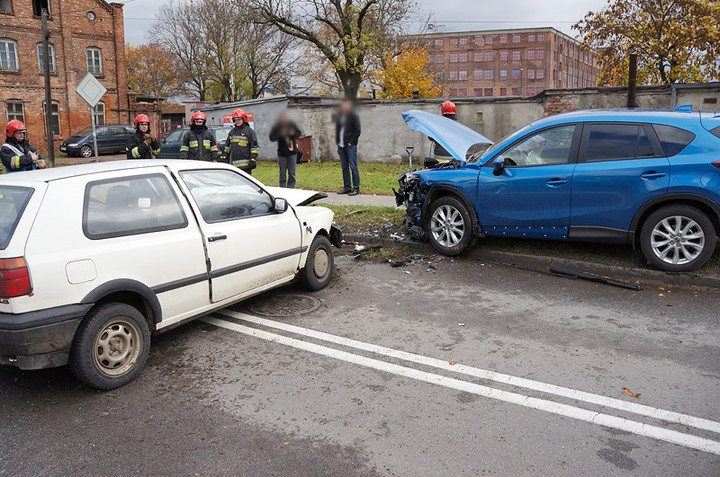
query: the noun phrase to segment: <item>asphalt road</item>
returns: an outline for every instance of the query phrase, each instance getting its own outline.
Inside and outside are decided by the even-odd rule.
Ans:
[[[436,271],[420,264],[397,268],[339,257],[337,277],[329,288],[311,295],[322,301],[320,309],[304,316],[259,318],[255,313],[282,295],[303,293],[291,286],[258,298],[250,308],[246,303],[156,337],[145,370],[134,383],[108,393],[81,387],[64,368],[30,373],[0,367],[0,475],[194,475],[323,476],[553,475],[720,476],[720,293],[704,289],[653,287],[638,292],[493,266],[468,259],[438,261]],[[302,305],[306,298],[282,297],[281,305]]]

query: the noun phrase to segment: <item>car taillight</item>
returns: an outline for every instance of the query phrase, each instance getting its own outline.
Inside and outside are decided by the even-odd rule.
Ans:
[[[11,258],[9,259],[0,259],[0,298],[10,298],[22,296],[30,294],[32,290],[27,266],[24,258]]]
[[[715,162],[710,163],[714,166],[718,168],[720,168],[720,161],[713,161]]]

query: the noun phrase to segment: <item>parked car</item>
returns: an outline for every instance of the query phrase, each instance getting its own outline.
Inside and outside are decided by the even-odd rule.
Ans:
[[[308,290],[320,290],[330,282],[334,268],[333,244],[340,246],[341,232],[332,226],[333,213],[328,208],[303,206],[326,194],[266,187],[233,166],[195,161],[137,160],[95,164],[12,174],[0,178],[0,363],[26,369],[48,368],[68,364],[79,381],[99,389],[113,389],[134,379],[148,357],[151,335],[296,279]]]
[[[429,240],[435,249],[446,255],[456,255],[467,249],[481,236],[498,236],[639,244],[648,260],[661,270],[678,271],[697,269],[713,254],[720,225],[720,114],[692,111],[686,107],[673,111],[637,110],[604,110],[580,111],[553,116],[533,122],[481,153],[467,153],[473,144],[493,144],[487,138],[456,122],[423,111],[408,111],[402,115],[410,128],[432,137],[453,155],[454,160],[437,168],[405,173],[399,177],[400,188],[396,195],[398,205],[404,204],[407,209],[406,226],[414,237]]]
[[[189,128],[183,128],[178,130],[174,131],[165,138],[161,140],[161,151],[156,157],[160,159],[180,159],[180,149],[182,145],[182,139]],[[219,162],[225,162],[224,146],[231,127],[221,127],[209,126],[208,128],[211,130],[219,147]]]
[[[98,154],[113,153],[125,153],[126,149],[127,137],[136,131],[132,126],[119,124],[96,126]],[[76,133],[62,142],[60,146],[60,151],[72,156],[79,156],[88,158],[94,155],[94,147],[93,136],[91,127],[87,127]]]

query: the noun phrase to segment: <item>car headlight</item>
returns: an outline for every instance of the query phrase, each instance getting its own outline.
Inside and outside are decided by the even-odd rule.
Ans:
[[[78,143],[73,143],[71,144],[67,144],[67,146],[72,147],[74,147],[78,146]]]

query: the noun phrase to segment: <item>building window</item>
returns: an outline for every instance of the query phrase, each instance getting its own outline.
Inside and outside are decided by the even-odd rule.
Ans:
[[[493,88],[485,88],[484,91],[484,96],[493,96]]]
[[[443,80],[444,72],[442,71],[440,71],[436,73],[436,75],[438,80]]]
[[[455,46],[458,44],[458,39],[456,38],[451,38],[450,41],[450,45]]]
[[[482,70],[474,70],[473,75],[473,79],[477,81],[482,79]]]
[[[55,136],[60,136],[59,106],[56,101],[52,101],[51,106],[51,127],[52,131]],[[43,101],[43,117],[45,117],[45,109],[46,105],[45,101]]]
[[[481,96],[482,96],[482,89],[480,88],[474,88],[474,96],[478,97]]]
[[[513,69],[512,72],[512,79],[520,79],[521,74],[521,70],[519,69]]]
[[[24,116],[23,103],[20,101],[9,100],[6,104],[7,112],[7,118],[8,122],[12,120],[18,120],[24,123]]]
[[[467,42],[468,38],[467,37],[463,37],[459,39],[459,44],[462,45],[467,45],[468,41]]]
[[[457,89],[453,88],[451,89],[450,90],[450,96],[457,96]]]
[[[508,35],[500,35],[500,42],[501,44],[509,42],[508,41]]]
[[[485,52],[484,53],[484,61],[493,61],[494,59],[494,52],[492,51],[487,51]]]
[[[466,53],[460,53],[459,56],[459,62],[464,63],[466,63],[468,60],[468,54]]]
[[[105,126],[105,106],[104,102],[99,102],[94,109],[94,114],[95,122],[96,126]]]
[[[508,70],[506,69],[501,69],[500,72],[500,79],[502,80],[506,80],[508,76]]]
[[[507,88],[500,88],[500,96],[507,96]]]
[[[520,61],[521,59],[521,54],[520,50],[513,50],[512,53],[512,60],[515,61]]]
[[[534,60],[535,58],[535,50],[528,50],[527,52],[527,56],[528,60]]]
[[[537,79],[544,79],[544,68],[540,68],[535,70],[535,75]]]
[[[0,13],[4,13],[11,14],[13,13],[12,4],[12,0],[0,0]]]
[[[519,96],[520,94],[520,89],[518,88],[512,88],[512,95],[515,96]]]
[[[530,79],[535,79],[535,70],[531,68],[527,70],[527,78]]]
[[[476,45],[482,46],[483,44],[483,37],[481,36],[475,36],[474,41]]]
[[[527,90],[527,95],[530,96],[534,96],[535,94],[535,89],[530,87],[528,87]]]
[[[484,80],[493,80],[494,78],[494,70],[485,70],[484,73]]]
[[[435,39],[435,46],[443,46],[443,39]]]
[[[475,62],[479,62],[482,61],[483,56],[482,52],[475,52],[474,55],[474,60]]]
[[[543,33],[538,33],[537,36],[537,41],[545,41],[545,34]]]
[[[500,53],[500,60],[503,61],[507,61],[508,59],[508,51],[506,50],[501,50]]]
[[[486,36],[485,39],[485,44],[488,45],[493,44],[493,37],[491,36]]]
[[[37,17],[41,16],[43,10],[47,10],[49,15],[50,11],[49,0],[32,0],[33,11],[33,15]]]
[[[434,54],[436,55],[431,55],[431,61],[434,63],[443,63],[444,61],[444,55],[442,54]]]
[[[534,42],[536,39],[536,35],[534,34],[528,34],[528,42]]]
[[[467,90],[466,88],[462,88],[458,90],[458,96],[461,97],[466,97],[467,95]]]
[[[456,53],[451,53],[450,56],[450,63],[457,63],[458,61],[458,54]]]
[[[462,70],[464,71],[459,71],[458,74],[459,80],[467,80],[468,78],[467,71],[466,71]]]
[[[515,43],[520,43],[521,39],[521,35],[519,34],[513,34],[512,37],[512,42]]]
[[[449,80],[452,81],[457,81],[458,79],[458,71],[449,71]]]
[[[88,72],[96,76],[102,75],[103,71],[102,64],[102,53],[101,49],[92,47],[86,49],[87,59]]]
[[[537,60],[543,60],[544,58],[544,49],[540,49],[542,50],[536,50],[536,55],[535,55]]]
[[[0,39],[0,70],[7,71],[19,71],[19,67],[17,49],[17,44],[14,40],[8,39]]]
[[[48,49],[49,53],[50,71],[53,74],[57,72],[56,67],[56,58],[54,49],[54,45],[50,44]],[[37,46],[39,66],[40,73],[44,73],[44,65],[43,44],[39,43]]]

